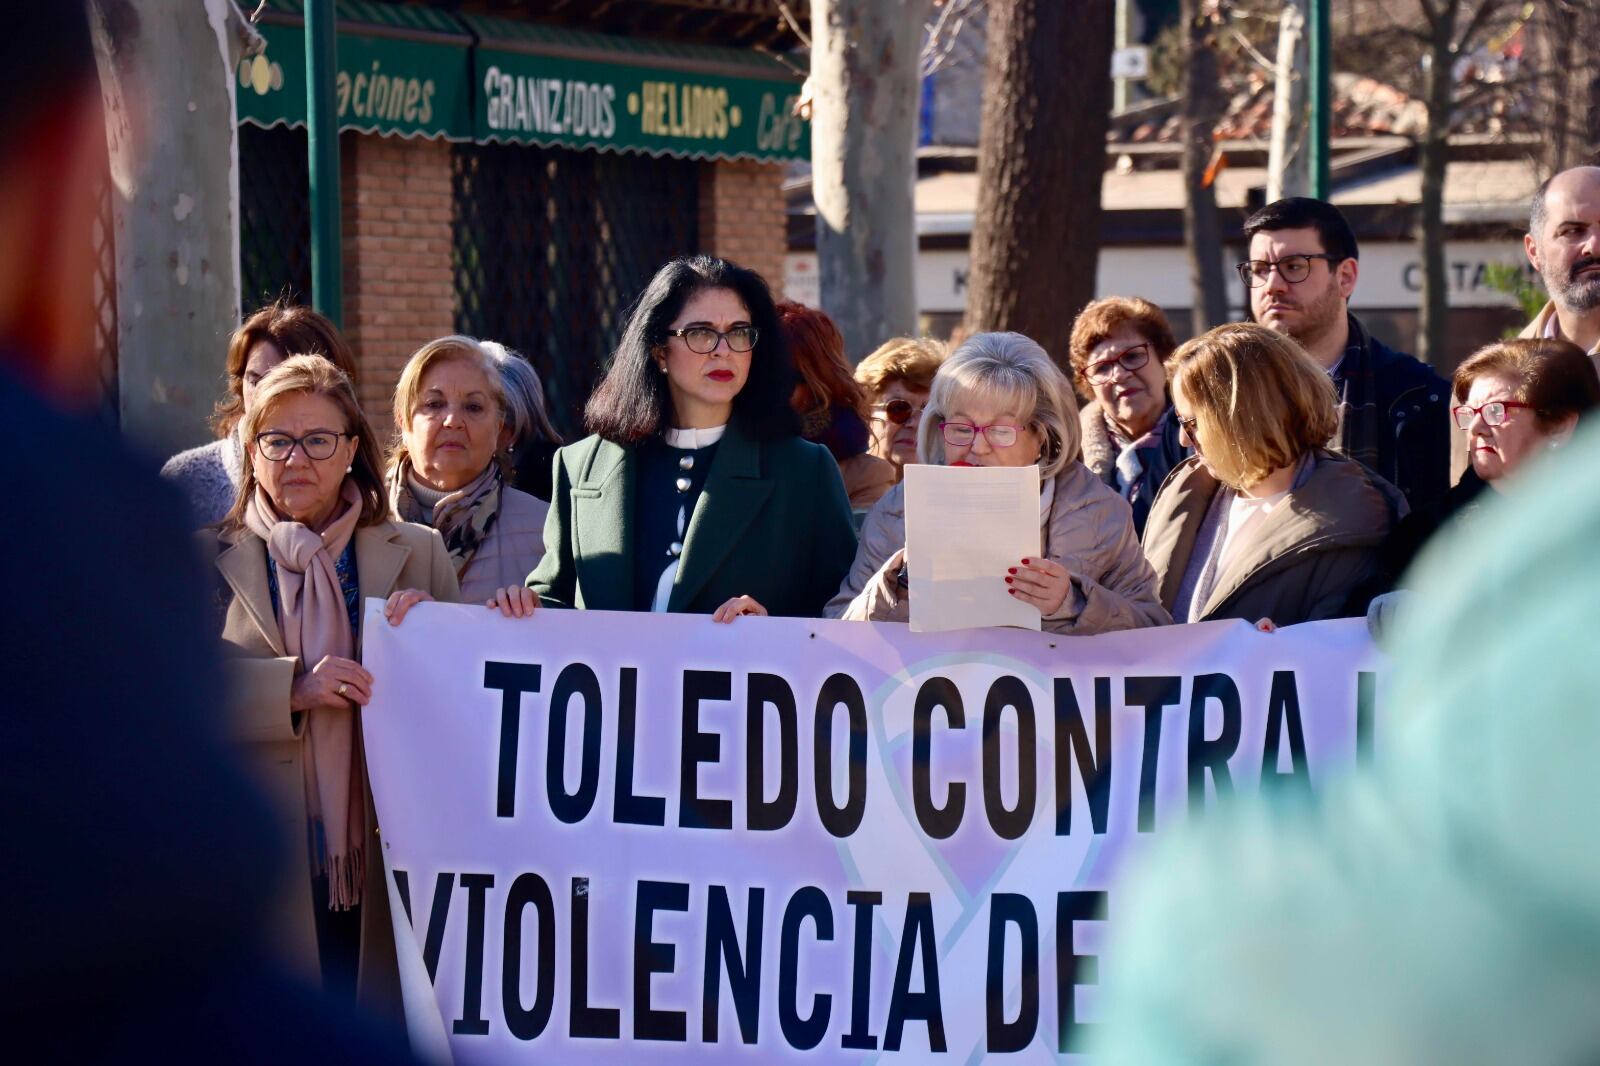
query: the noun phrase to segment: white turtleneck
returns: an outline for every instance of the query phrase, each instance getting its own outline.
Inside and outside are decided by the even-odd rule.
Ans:
[[[670,447],[682,450],[695,450],[707,447],[718,442],[728,427],[724,425],[699,429],[667,429],[663,435],[665,443]]]

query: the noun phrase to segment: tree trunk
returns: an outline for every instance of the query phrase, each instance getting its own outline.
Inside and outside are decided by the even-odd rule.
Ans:
[[[125,434],[158,455],[200,443],[210,435],[206,422],[217,398],[227,340],[239,318],[238,174],[234,96],[239,61],[262,42],[230,0],[90,0],[89,10],[106,107],[114,196],[114,238],[117,283],[120,415]]]
[[[893,335],[918,333],[914,272],[917,251],[914,204],[916,126],[919,100],[918,62],[921,37],[930,0],[813,0],[812,11],[813,48],[811,53],[813,194],[817,212],[817,253],[822,307],[840,326],[849,358],[855,362]]]
[[[1419,317],[1417,356],[1425,362],[1439,362],[1444,358],[1448,311],[1448,298],[1444,243],[1443,200],[1449,151],[1448,139],[1453,117],[1453,44],[1456,33],[1459,3],[1454,0],[1440,5],[1437,19],[1431,30],[1430,55],[1426,79],[1427,127],[1418,153],[1421,188],[1417,228],[1422,264],[1422,300]]]
[[[1185,89],[1182,120],[1183,149],[1182,168],[1185,188],[1184,233],[1191,278],[1191,328],[1195,336],[1227,321],[1226,291],[1224,286],[1222,235],[1214,188],[1206,176],[1215,152],[1215,127],[1223,109],[1219,70],[1209,19],[1201,13],[1199,0],[1181,0],[1181,15],[1185,28]]]
[[[973,234],[967,325],[974,330],[1015,330],[1036,339],[1063,367],[1067,364],[1071,329],[1076,313],[1094,297],[1101,221],[1101,194],[1111,97],[1110,58],[1113,29],[1113,0],[991,0],[978,171],[979,191]]]
[[[1266,200],[1270,203],[1286,197],[1311,195],[1309,140],[1309,104],[1306,80],[1309,63],[1306,0],[1285,0],[1280,16],[1280,29],[1275,66],[1275,83]]]

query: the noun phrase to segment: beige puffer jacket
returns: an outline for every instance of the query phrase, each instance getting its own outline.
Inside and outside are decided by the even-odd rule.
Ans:
[[[1074,460],[1056,476],[1053,495],[1042,529],[1044,556],[1064,566],[1072,576],[1072,586],[1059,609],[1042,621],[1046,631],[1082,635],[1169,624],[1171,619],[1157,598],[1154,573],[1144,557],[1133,529],[1129,504]],[[866,517],[854,563],[842,586],[824,610],[824,616],[853,620],[908,621],[909,599],[896,583],[905,541],[904,490],[903,482],[884,496]]]

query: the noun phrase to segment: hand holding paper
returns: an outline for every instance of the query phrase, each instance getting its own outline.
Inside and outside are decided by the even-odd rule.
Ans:
[[[906,545],[911,587],[910,626],[915,633],[990,626],[1014,626],[1036,630],[1042,629],[1040,608],[1029,599],[1037,596],[1037,587],[1030,586],[1031,597],[1010,594],[1006,576],[1024,558],[1038,561],[1041,551],[1039,511],[1040,483],[1038,467],[951,467],[916,465],[905,467]],[[1038,586],[1039,580],[1030,575],[1027,580]]]

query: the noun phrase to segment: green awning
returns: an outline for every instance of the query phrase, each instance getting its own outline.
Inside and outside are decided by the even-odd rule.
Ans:
[[[710,46],[638,40],[545,25],[466,14],[458,16],[480,41],[474,51],[475,141],[507,141],[710,159],[751,159],[773,161],[810,158],[810,125],[792,114],[804,73],[764,53]]]
[[[336,102],[340,129],[371,133],[472,140],[473,124],[470,85],[472,39],[455,19],[443,12],[420,6],[402,6],[357,0],[340,0],[334,5],[338,24]],[[268,42],[265,52],[240,63],[237,97],[237,119],[263,126],[303,126],[306,121],[306,72],[303,28],[304,0],[269,0],[259,27]]]
[[[805,71],[784,60],[761,52],[694,44],[639,40],[572,29],[372,0],[336,0],[338,64],[335,89],[340,129],[380,134],[555,145],[692,158],[779,161],[810,158],[810,124],[792,114]],[[304,0],[268,0],[259,27],[268,41],[265,52],[239,64],[238,120],[264,126],[302,126],[306,120],[306,78],[303,28]]]

